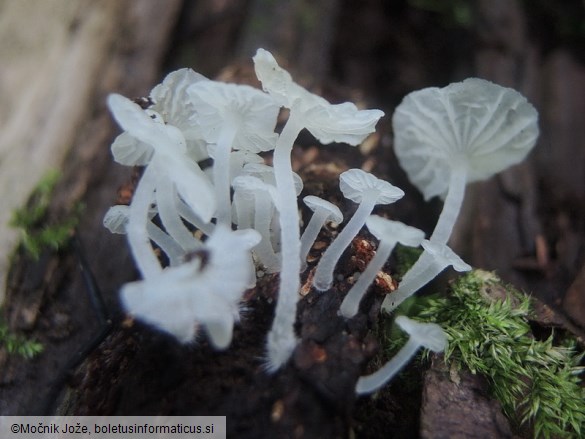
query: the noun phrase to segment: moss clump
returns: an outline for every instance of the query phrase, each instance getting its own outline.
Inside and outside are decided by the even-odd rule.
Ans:
[[[476,270],[460,278],[453,284],[450,294],[445,297],[425,299],[425,307],[417,307],[419,319],[439,323],[448,335],[449,346],[445,353],[445,360],[452,367],[466,367],[474,373],[480,373],[489,379],[494,394],[501,403],[504,411],[518,429],[528,427],[532,429],[534,437],[580,437],[585,431],[585,389],[581,384],[580,374],[584,368],[579,366],[584,355],[577,353],[575,340],[567,336],[560,338],[552,334],[542,342],[534,338],[529,323],[532,303],[528,297],[503,284],[495,275],[484,271]]]
[[[2,322],[0,322],[0,346],[3,346],[9,354],[16,354],[28,359],[31,359],[43,351],[43,345],[35,340],[30,340],[22,336],[11,333],[6,325]]]
[[[52,194],[55,187],[61,176],[58,171],[50,171],[37,185],[32,194],[29,202],[25,207],[15,210],[10,221],[10,226],[19,229],[21,233],[21,243],[27,254],[36,260],[40,257],[42,250],[48,248],[56,251],[66,245],[70,238],[72,229],[77,225],[80,209],[80,205],[75,208],[75,213],[67,218],[58,222],[49,222],[48,212]]]

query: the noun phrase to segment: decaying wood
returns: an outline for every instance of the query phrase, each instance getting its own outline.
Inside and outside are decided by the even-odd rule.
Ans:
[[[41,126],[20,127],[37,140],[54,145],[60,142],[69,147],[62,166],[63,177],[55,190],[47,222],[66,216],[77,202],[83,201],[86,209],[78,226],[79,237],[87,253],[89,262],[111,304],[115,302],[115,292],[121,283],[132,278],[133,269],[122,239],[111,236],[102,229],[101,220],[107,207],[115,201],[117,189],[129,175],[122,167],[112,165],[108,146],[114,134],[113,123],[104,110],[105,95],[113,91],[119,91],[131,96],[145,94],[154,83],[181,2],[167,1],[165,11],[160,11],[149,1],[123,5],[115,0],[76,3],[62,2],[63,10],[74,9],[73,20],[65,37],[64,58],[57,57],[55,70],[47,80],[41,90],[41,111],[50,120]],[[96,331],[96,318],[77,268],[77,256],[69,249],[57,253],[46,250],[36,262],[20,250],[14,257],[8,279],[6,300],[3,312],[12,330],[22,331],[44,343],[45,351],[37,360],[30,362],[15,356],[3,356],[0,368],[0,413],[5,414],[40,414],[46,406],[49,390],[66,362]],[[26,7],[15,19],[22,24],[27,23]],[[54,151],[50,148],[42,153],[43,158],[66,153]],[[10,164],[23,176],[28,173],[15,162]],[[55,26],[55,31],[62,31],[61,27]],[[50,80],[57,80],[57,88]]]
[[[425,381],[421,419],[421,437],[425,439],[442,438],[467,438],[471,437],[498,438],[504,439],[514,437],[507,420],[502,413],[501,406],[490,395],[488,384],[482,376],[475,375],[466,370],[457,372],[457,379],[454,379],[446,365],[439,359],[435,359],[432,368],[425,373]]]

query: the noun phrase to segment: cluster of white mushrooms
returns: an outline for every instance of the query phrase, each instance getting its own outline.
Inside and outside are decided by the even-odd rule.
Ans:
[[[212,81],[186,68],[172,73],[153,89],[147,109],[115,93],[108,97],[108,106],[123,131],[112,144],[113,159],[124,165],[145,167],[129,206],[112,206],[103,222],[113,233],[125,233],[142,279],[123,286],[121,294],[124,307],[132,315],[175,336],[182,343],[194,341],[201,329],[218,350],[229,347],[234,324],[238,321],[243,293],[255,285],[258,272],[280,272],[280,286],[273,325],[267,340],[267,369],[273,373],[288,361],[297,343],[294,327],[302,271],[307,268],[306,257],[320,231],[328,221],[343,223],[340,208],[311,194],[303,200],[314,213],[301,236],[298,199],[304,185],[291,168],[291,150],[300,131],[307,128],[323,145],[335,142],[357,146],[371,133],[384,113],[378,110],[359,110],[352,102],[334,105],[298,86],[267,50],[259,49],[254,57],[255,70],[264,90]],[[357,168],[340,174],[340,189],[346,198],[360,205],[321,257],[314,274],[313,286],[324,295],[332,286],[336,264],[347,247],[364,226],[380,241],[375,256],[346,296],[338,313],[347,319],[357,315],[360,302],[397,244],[425,249],[420,258],[403,279],[397,291],[387,296],[382,308],[389,312],[449,266],[461,272],[471,268],[446,246],[462,203],[466,182],[485,179],[524,158],[535,143],[538,133],[536,111],[519,92],[479,79],[469,79],[442,89],[430,88],[409,94],[395,111],[393,122],[395,151],[403,168],[427,199],[437,196],[445,198],[443,211],[431,237],[426,241],[421,230],[371,214],[376,205],[394,203],[404,195],[404,191]],[[368,394],[386,383],[422,346],[438,352],[445,348],[446,336],[438,325],[418,323],[399,315],[395,322],[410,335],[410,340],[394,359],[373,375],[359,379],[355,391]],[[289,109],[288,119],[279,135],[274,131],[280,108]],[[259,153],[273,150],[273,166],[267,166]],[[211,158],[213,165],[203,169],[199,164]],[[169,264],[162,264],[161,251]]]

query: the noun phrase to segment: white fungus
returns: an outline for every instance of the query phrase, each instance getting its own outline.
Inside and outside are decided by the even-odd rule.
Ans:
[[[359,144],[374,131],[376,123],[384,113],[378,110],[358,110],[354,104],[348,103],[332,105],[324,99],[309,92],[294,82],[288,72],[280,67],[271,53],[263,49],[259,49],[254,57],[255,72],[263,87],[279,105],[290,109],[289,118],[278,138],[274,152],[273,163],[279,200],[279,212],[281,236],[281,250],[282,266],[280,274],[280,282],[279,295],[272,328],[268,335],[267,351],[268,355],[268,370],[274,371],[281,367],[289,358],[296,344],[296,338],[294,334],[294,324],[296,316],[296,305],[299,297],[301,260],[300,259],[300,247],[299,216],[291,164],[291,153],[295,140],[302,129],[307,128],[321,143],[344,142],[353,145]]]
[[[430,239],[433,243],[447,244],[461,208],[467,183],[485,179],[523,160],[533,147],[538,136],[538,114],[532,105],[518,92],[478,78],[470,78],[462,82],[451,84],[444,88],[428,88],[408,94],[397,108],[393,116],[393,127],[395,135],[394,147],[398,160],[412,182],[423,194],[426,200],[438,195],[445,200],[442,211]],[[432,263],[428,252],[424,252],[412,268],[411,277],[416,277]],[[384,305],[387,310],[393,309],[387,297]]]
[[[186,90],[195,108],[195,113],[192,117],[192,125],[199,130],[204,139],[209,143],[214,145],[212,156],[214,160],[213,173],[213,182],[218,206],[216,214],[217,223],[231,225],[230,178],[230,157],[232,150],[237,150],[254,153],[270,150],[274,148],[277,136],[274,131],[279,110],[279,106],[265,93],[250,86],[209,81],[202,81],[191,86]]]
[[[331,202],[315,196],[310,195],[302,198],[307,207],[314,212],[301,237],[301,257],[302,271],[306,266],[306,259],[310,249],[315,241],[321,229],[328,220],[338,224],[343,221],[343,216],[339,208]]]
[[[260,240],[259,234],[253,230],[233,232],[223,226],[218,226],[207,241],[204,249],[206,261],[196,257],[177,267],[170,267],[147,279],[126,284],[123,288],[121,294],[123,305],[129,313],[173,335],[184,344],[193,341],[199,326],[203,326],[214,346],[219,349],[226,348],[230,343],[233,324],[238,320],[241,297],[250,280],[249,250]]]
[[[425,252],[428,256],[429,263],[425,265],[422,269],[416,271],[410,270],[404,276],[397,290],[387,296],[383,302],[382,309],[387,312],[391,312],[401,303],[437,276],[446,268],[452,266],[457,272],[463,272],[471,270],[471,266],[466,263],[445,244],[439,244],[425,239],[422,243]]]
[[[340,189],[345,197],[359,204],[359,207],[342,231],[328,248],[322,256],[316,270],[313,281],[314,287],[321,291],[329,290],[333,280],[333,273],[339,259],[348,245],[358,233],[377,204],[391,204],[404,196],[403,191],[387,182],[359,169],[352,169],[340,174]]]
[[[436,353],[444,351],[447,346],[447,336],[439,325],[432,323],[421,323],[404,316],[397,316],[395,320],[396,324],[403,330],[409,334],[409,339],[406,343],[394,357],[377,371],[370,375],[360,377],[356,385],[356,393],[361,395],[371,393],[379,389],[392,379],[411,359],[421,347],[428,349]]]

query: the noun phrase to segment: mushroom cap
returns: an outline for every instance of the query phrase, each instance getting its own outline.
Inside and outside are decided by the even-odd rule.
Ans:
[[[426,200],[438,195],[444,197],[447,192],[452,166],[462,164],[466,169],[468,182],[483,180],[523,160],[535,144],[539,132],[537,123],[538,114],[534,107],[518,92],[478,78],[470,78],[462,82],[451,84],[443,88],[427,88],[408,94],[396,109],[392,120],[395,137],[394,146],[398,160],[412,182],[423,194]]]
[[[251,175],[241,175],[233,179],[232,185],[236,190],[240,190],[249,191],[254,193],[258,193],[262,191],[267,191],[270,186],[268,183],[266,183],[259,178],[255,176]]]
[[[420,345],[434,352],[439,352],[444,351],[447,345],[447,336],[441,327],[434,323],[421,323],[404,316],[397,316],[395,321],[401,329],[408,333],[411,338]]]
[[[438,244],[424,239],[421,244],[426,251],[433,256],[434,260],[441,265],[449,266],[453,266],[454,269],[459,272],[469,271],[472,267],[466,263],[456,254],[455,254],[451,248],[444,244]]]
[[[310,195],[303,198],[304,203],[306,204],[308,208],[312,210],[313,212],[318,209],[322,209],[328,211],[328,219],[336,223],[340,223],[343,221],[343,217],[342,213],[338,207],[332,203],[319,197]]]
[[[400,189],[387,182],[376,177],[375,176],[360,169],[351,169],[340,174],[340,188],[345,198],[349,199],[357,203],[361,202],[364,192],[372,190],[379,192],[377,204],[391,204],[404,196],[404,192]]]
[[[249,175],[257,177],[266,183],[276,187],[276,180],[274,171],[274,167],[261,163],[249,163],[244,166],[243,171],[243,175]],[[301,177],[296,173],[292,172],[296,195],[299,196],[303,189],[303,182]]]
[[[148,279],[132,282],[124,285],[121,292],[122,302],[127,311],[139,318],[173,335],[183,343],[191,342],[194,338],[198,327],[202,325],[207,329],[211,340],[217,348],[225,348],[231,340],[231,329],[239,311],[241,297],[248,285],[250,273],[249,265],[250,251],[261,239],[260,234],[253,229],[235,232],[219,224],[207,241],[203,250],[206,254],[207,260],[205,265],[199,257],[175,267],[169,267]]]
[[[424,232],[417,228],[406,225],[402,222],[389,220],[377,215],[370,215],[366,221],[366,225],[371,233],[379,240],[391,240],[407,246],[414,247],[419,246],[423,240],[425,235]]]
[[[150,94],[154,104],[151,109],[161,114],[165,122],[177,127],[189,138],[193,130],[191,120],[194,111],[194,107],[186,91],[192,85],[199,82],[212,82],[207,78],[189,68],[183,68],[172,72],[167,75],[162,82],[154,87]]]
[[[104,217],[103,222],[104,226],[112,233],[117,234],[126,234],[126,228],[128,223],[129,211],[129,206],[125,205],[116,205],[109,208]]]
[[[275,206],[280,198],[275,186],[264,182],[264,181],[257,177],[250,175],[241,175],[233,179],[232,186],[234,190],[248,192],[254,194],[254,196],[265,196],[267,192]]]
[[[279,65],[271,53],[260,48],[254,57],[255,72],[263,87],[279,105],[293,109],[296,114],[302,114],[304,127],[322,143],[343,142],[354,146],[360,144],[367,136],[375,131],[375,125],[384,114],[381,110],[359,110],[354,104],[349,102],[333,105],[321,97],[311,93],[294,82],[290,74]]]
[[[279,107],[269,95],[251,86],[213,81],[201,81],[189,86],[187,92],[196,111],[191,120],[192,125],[198,128],[206,141],[210,143],[217,143],[226,125],[237,133],[231,146],[235,150],[244,150],[257,153],[274,149],[278,135],[274,131],[279,111]]]

